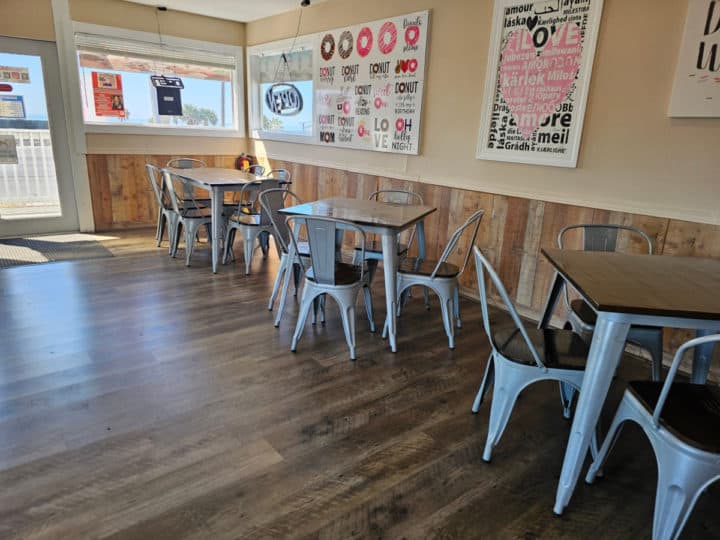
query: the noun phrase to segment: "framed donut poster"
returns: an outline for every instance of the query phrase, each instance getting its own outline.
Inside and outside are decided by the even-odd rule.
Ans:
[[[491,40],[484,92],[484,101],[476,158],[483,159],[564,167],[576,167],[603,0],[495,0]]]
[[[315,96],[315,119],[317,127],[317,142],[324,145],[407,154],[418,154],[429,14],[428,10],[318,33]]]

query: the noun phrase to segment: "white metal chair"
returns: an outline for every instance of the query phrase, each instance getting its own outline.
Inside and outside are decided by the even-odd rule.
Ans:
[[[290,181],[291,177],[290,172],[286,169],[272,169],[267,175],[267,177],[287,182]]]
[[[255,176],[263,176],[265,171],[265,169],[262,165],[256,164],[257,165],[253,165],[249,166],[247,172]]]
[[[210,207],[211,203],[210,198],[198,198],[194,197],[194,187],[185,184],[183,196],[179,199],[183,208],[199,207]],[[206,162],[198,159],[185,157],[171,158],[166,164],[166,167],[185,169],[207,167]],[[157,233],[156,237],[160,242],[163,235],[163,231],[166,225],[161,213],[159,213],[158,218]],[[161,189],[166,191],[165,185],[161,185]],[[170,231],[168,231],[168,237],[170,237]]]
[[[278,181],[274,179],[264,179],[246,183],[241,190],[238,204],[234,213],[227,217],[223,258],[223,265],[227,262],[228,256],[232,256],[232,245],[234,241],[236,231],[240,231],[243,237],[243,246],[245,266],[245,274],[249,275],[255,246],[255,240],[259,238],[261,234],[269,235],[274,233],[270,217],[257,203],[257,193],[271,189],[278,188]],[[252,206],[248,206],[247,200],[253,200]],[[266,255],[266,243],[263,247],[263,254]]]
[[[587,473],[586,482],[592,483],[618,437],[621,428],[625,421],[632,421],[640,425],[649,439],[657,460],[658,476],[652,535],[653,540],[675,539],[679,536],[700,494],[711,484],[720,478],[720,388],[712,385],[673,382],[685,352],[694,347],[720,342],[720,333],[693,339],[683,344],[677,351],[665,382],[639,381],[629,383],[600,451]]]
[[[179,194],[183,192],[186,183],[179,177],[163,169],[164,182],[167,187],[171,204],[176,216],[176,221],[173,228],[173,234],[171,240],[171,254],[174,258],[178,249],[180,233],[184,229],[186,257],[185,265],[189,266],[195,243],[200,227],[205,226],[207,232],[208,240],[211,240],[211,209],[201,207],[191,198],[192,206],[182,205],[188,199],[182,199]]]
[[[491,345],[491,354],[488,360],[483,380],[472,407],[472,412],[476,414],[490,386],[494,386],[487,439],[482,460],[490,461],[493,449],[498,443],[506,427],[518,396],[524,388],[538,381],[553,380],[568,384],[577,390],[581,388],[588,351],[588,347],[578,335],[569,330],[539,329],[524,325],[499,277],[477,246],[473,246],[484,329]],[[507,310],[507,315],[491,322],[488,310],[488,295],[485,283],[486,272]],[[593,455],[596,455],[596,439],[593,437]]]
[[[158,219],[156,235],[157,246],[160,247],[165,231],[167,228],[170,247],[168,253],[172,252],[174,233],[174,229],[177,219],[177,215],[173,208],[168,191],[165,185],[162,172],[159,168],[151,164],[146,164],[146,169],[158,207]]]
[[[356,351],[355,329],[356,323],[355,308],[358,292],[363,288],[366,312],[370,323],[370,331],[375,332],[372,303],[368,277],[364,263],[358,265],[342,262],[342,235],[347,234],[357,234],[361,239],[361,246],[364,247],[364,231],[354,223],[334,218],[324,217],[289,216],[286,220],[288,228],[292,231],[291,240],[296,253],[300,252],[298,237],[300,228],[304,228],[310,250],[311,268],[306,267],[303,257],[298,258],[305,276],[297,323],[292,341],[291,349],[294,353],[304,328],[310,308],[313,307],[313,324],[315,323],[317,310],[321,305],[321,298],[329,294],[339,305],[346,339],[352,360],[356,360]]]
[[[404,258],[400,263],[397,275],[397,299],[401,298],[403,291],[413,286],[422,286],[433,290],[439,297],[444,326],[448,339],[450,349],[454,349],[454,326],[462,327],[459,310],[459,286],[458,279],[467,266],[470,257],[471,249],[475,242],[484,210],[478,210],[469,217],[462,226],[453,233],[440,258],[436,261],[422,259],[418,257]],[[460,239],[466,231],[470,231],[470,237],[467,246],[462,268],[446,261],[455,249]],[[401,312],[402,302],[398,301],[398,317]],[[384,338],[387,330],[387,323],[382,334]]]
[[[296,194],[283,188],[275,188],[262,191],[259,196],[259,201],[262,209],[268,215],[273,228],[273,234],[279,257],[279,265],[268,306],[268,310],[272,311],[279,291],[280,293],[280,301],[276,315],[274,326],[279,326],[286,300],[290,274],[285,272],[292,272],[295,288],[295,295],[297,295],[301,268],[298,257],[302,257],[306,267],[311,267],[309,247],[308,241],[297,241],[298,248],[295,259],[291,261],[289,257],[289,248],[291,232],[288,228],[285,217],[278,211],[285,207],[304,203]]]

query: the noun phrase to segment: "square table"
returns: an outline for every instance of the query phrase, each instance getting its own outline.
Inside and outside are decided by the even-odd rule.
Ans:
[[[246,183],[261,179],[253,174],[234,169],[203,167],[181,169],[177,168],[166,168],[167,171],[210,193],[211,203],[212,237],[212,272],[217,273],[220,251],[222,247],[223,235],[223,221],[224,195],[226,191],[240,191]]]
[[[597,320],[561,472],[554,509],[555,514],[561,514],[567,505],[574,489],[607,393],[624,348],[629,328],[633,324],[651,326],[696,329],[703,331],[717,331],[720,327],[720,260],[689,257],[638,255],[604,252],[541,249],[544,255],[555,268],[556,273],[539,326],[547,325],[561,292],[564,280],[571,284],[583,298],[597,313]]]
[[[369,200],[351,199],[335,197],[320,200],[282,209],[280,212],[289,215],[329,217],[346,220],[355,223],[368,233],[381,235],[385,285],[388,332],[392,352],[397,352],[396,335],[396,314],[397,308],[396,285],[396,277],[398,266],[398,246],[397,235],[416,224],[417,235],[420,257],[425,257],[425,247],[424,218],[436,210],[436,208],[427,206],[394,204]]]

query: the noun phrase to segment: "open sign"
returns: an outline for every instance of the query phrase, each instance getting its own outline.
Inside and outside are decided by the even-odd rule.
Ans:
[[[265,101],[270,111],[277,115],[286,116],[290,116],[295,115],[301,112],[303,107],[303,99],[299,90],[293,84],[287,83],[275,83],[265,92]]]

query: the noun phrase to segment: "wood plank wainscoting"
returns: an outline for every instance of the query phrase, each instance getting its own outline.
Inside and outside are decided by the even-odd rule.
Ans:
[[[549,264],[540,253],[541,247],[555,247],[558,231],[565,225],[576,223],[618,223],[639,227],[652,237],[656,254],[681,256],[720,257],[720,226],[642,215],[532,200],[389,178],[303,164],[271,160],[271,168],[285,168],[291,171],[293,182],[292,190],[307,201],[333,196],[365,198],[374,190],[393,187],[412,190],[421,194],[426,204],[437,207],[438,211],[430,216],[426,224],[428,253],[431,258],[439,255],[451,233],[477,208],[484,208],[486,212],[481,225],[479,245],[494,263],[510,294],[523,314],[538,319],[553,275]],[[163,166],[173,155],[87,155],[95,223],[98,231],[155,225],[156,209],[144,168],[145,162]],[[665,331],[665,353],[667,362],[679,344],[691,337],[688,331]],[[213,156],[195,155],[210,166],[229,167],[234,166],[235,156]],[[464,294],[477,298],[474,269],[470,267],[461,280]],[[450,260],[461,261],[468,246],[460,245]],[[713,375],[718,378],[720,370],[714,363]]]

